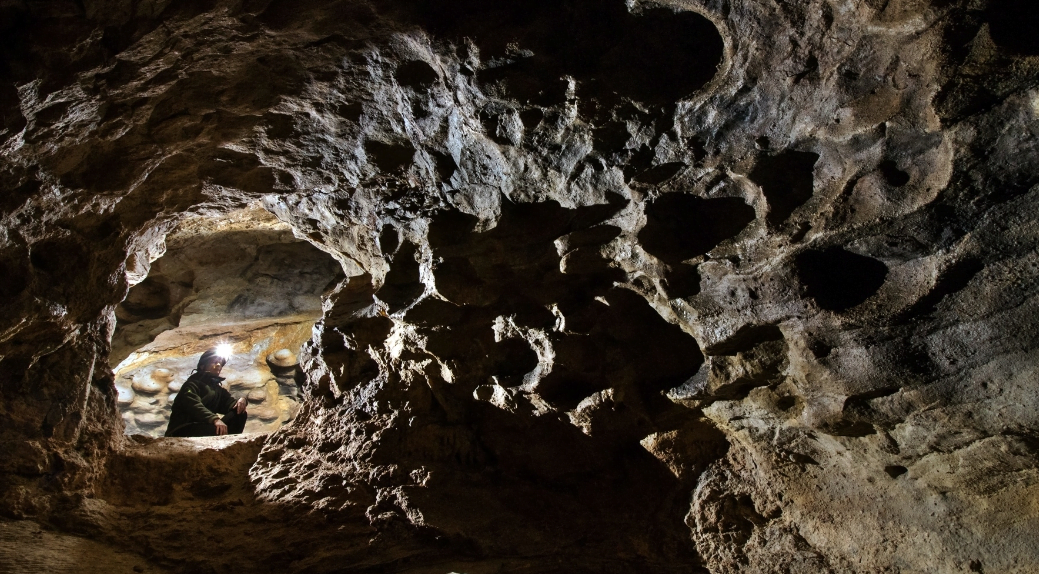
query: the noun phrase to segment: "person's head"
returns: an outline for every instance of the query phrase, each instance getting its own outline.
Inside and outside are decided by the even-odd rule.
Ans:
[[[219,375],[223,366],[227,363],[227,358],[220,353],[217,348],[210,348],[201,355],[197,367],[197,371]]]

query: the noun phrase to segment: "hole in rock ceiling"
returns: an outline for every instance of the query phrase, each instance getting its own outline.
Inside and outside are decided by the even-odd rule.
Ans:
[[[1039,54],[1039,35],[1035,34],[1039,26],[1039,13],[1034,0],[991,0],[987,10],[987,16],[989,20],[989,29],[992,40],[998,45],[1020,54],[1033,55]]]
[[[579,81],[578,96],[612,100],[619,97],[650,103],[668,103],[688,96],[708,83],[714,76],[723,56],[723,40],[713,23],[699,13],[662,8],[628,9],[624,1],[573,0],[565,2],[506,0],[491,2],[472,0],[435,0],[406,4],[417,18],[439,35],[457,39],[469,38],[480,48],[480,57],[491,64],[478,74],[482,82],[501,85],[509,96],[537,105],[552,105],[565,99],[566,84],[560,79],[568,74]]]
[[[647,223],[639,233],[638,237],[646,251],[672,265],[709,252],[723,242],[736,236],[755,219],[754,209],[739,198],[730,197],[705,199],[689,194],[671,193],[663,195],[646,206]]]
[[[311,338],[312,327],[322,314],[322,294],[342,276],[340,265],[329,255],[294,237],[290,228],[260,208],[250,208],[218,218],[194,218],[186,220],[166,238],[166,253],[153,262],[147,278],[131,288],[125,300],[116,308],[117,324],[112,341],[111,361],[114,365],[119,406],[129,434],[164,436],[175,396],[205,350],[222,343],[231,345],[232,354],[223,370],[224,384],[235,398],[247,398],[249,419],[244,432],[264,432],[276,429],[296,413],[300,371],[297,358],[301,345]]]
[[[885,181],[893,187],[902,187],[909,183],[911,179],[910,175],[904,171],[898,168],[896,163],[891,160],[885,160],[879,164],[879,169]]]
[[[842,311],[860,304],[876,293],[884,283],[888,273],[888,268],[882,261],[850,252],[838,247],[832,247],[825,250],[807,250],[796,257],[796,266],[798,275],[805,288],[806,295],[814,299],[820,308],[833,311]]]
[[[814,167],[820,156],[815,153],[786,150],[780,154],[761,158],[750,173],[749,178],[760,186],[769,206],[767,221],[771,227],[778,227],[788,219],[796,209],[805,204],[813,196],[814,182]]]

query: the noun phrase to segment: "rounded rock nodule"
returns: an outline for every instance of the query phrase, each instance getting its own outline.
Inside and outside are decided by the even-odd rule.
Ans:
[[[270,407],[258,407],[249,411],[249,414],[253,417],[265,422],[270,422],[279,419],[280,413],[277,409]]]
[[[160,414],[154,413],[148,413],[144,414],[139,414],[135,415],[135,420],[138,426],[151,428],[159,426],[166,423],[167,421],[166,417]]]
[[[142,380],[135,378],[131,386],[134,391],[147,394],[155,394],[164,390],[166,386],[165,383],[161,383],[151,378]]]
[[[136,395],[131,388],[119,386],[116,386],[117,396],[117,404],[122,405],[127,405],[131,404],[134,400]]]
[[[288,349],[283,348],[268,355],[267,360],[272,366],[283,368],[288,368],[295,367],[298,363],[296,356]]]

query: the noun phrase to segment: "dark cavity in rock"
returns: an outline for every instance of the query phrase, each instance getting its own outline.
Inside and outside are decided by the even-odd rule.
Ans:
[[[1039,12],[1034,0],[993,0],[988,4],[987,15],[989,22],[989,30],[992,40],[998,45],[1020,54],[1031,55],[1039,54],[1039,34],[1036,33],[1039,28]]]
[[[545,399],[562,407],[575,407],[580,400],[596,391],[612,386],[627,378],[648,398],[676,385],[693,375],[703,362],[703,357],[695,340],[678,327],[667,322],[656,313],[642,297],[629,290],[613,289],[604,296],[609,306],[599,305],[584,337],[568,337],[556,347],[556,368],[538,385]]]
[[[565,75],[574,76],[580,84],[579,95],[607,98],[626,97],[649,103],[667,103],[686,97],[702,87],[714,76],[723,55],[723,41],[715,26],[706,18],[695,12],[676,12],[662,8],[644,9],[632,14],[621,0],[605,2],[586,0],[562,3],[547,0],[486,2],[475,0],[434,0],[410,3],[414,16],[431,27],[435,34],[455,39],[472,38],[480,49],[481,57],[498,63],[494,69],[481,72],[480,77],[483,82],[504,80],[513,97],[533,102],[541,98],[543,105],[562,94],[550,94],[563,87],[558,79]]]
[[[909,471],[906,467],[898,465],[889,465],[884,467],[885,472],[892,478],[897,478],[907,473]]]
[[[820,156],[814,152],[785,151],[777,155],[764,157],[758,162],[750,173],[749,178],[761,187],[769,206],[769,211],[766,221],[772,227],[777,227],[787,220],[794,211],[812,198],[814,181],[813,176],[814,166]]]
[[[738,235],[755,217],[755,211],[740,198],[725,198],[705,199],[688,194],[673,193],[662,196],[646,206],[647,223],[637,236],[645,250],[668,264],[674,264],[706,253],[724,241]]]
[[[677,264],[670,267],[665,274],[665,289],[669,298],[685,298],[694,296],[700,292],[700,282],[701,278],[698,269],[694,266],[682,264]]]
[[[423,293],[424,287],[420,280],[420,266],[416,258],[417,250],[413,243],[408,242],[403,245],[393,258],[393,263],[381,289],[377,292],[376,296],[387,304],[391,312],[395,312],[407,306]]]
[[[429,64],[420,60],[413,60],[399,66],[396,71],[396,79],[400,85],[409,87],[416,90],[427,88],[435,83],[439,80],[439,75],[435,69]]]
[[[885,180],[891,187],[902,187],[910,182],[910,175],[904,171],[898,168],[896,163],[891,160],[885,160],[879,164],[879,169]]]
[[[383,173],[393,173],[407,168],[412,162],[416,150],[409,142],[387,143],[370,140],[365,143],[365,152],[371,162]]]
[[[146,319],[153,319],[165,316],[170,311],[171,295],[169,283],[165,278],[150,276],[139,284],[130,289],[127,297],[121,304],[123,308],[131,314]]]
[[[519,339],[507,339],[494,346],[495,353],[492,357],[492,370],[500,383],[507,385],[514,385],[522,383],[522,376],[534,370],[539,362],[538,356],[526,341]]]
[[[384,225],[380,233],[379,240],[379,244],[383,253],[389,255],[393,254],[396,251],[400,244],[399,234],[396,228],[391,225]]]
[[[866,256],[856,254],[839,247],[832,247],[825,250],[808,250],[798,255],[795,263],[798,276],[804,286],[806,295],[814,300],[820,308],[833,311],[842,311],[860,304],[876,293],[883,284],[888,272],[887,266],[880,261]]]

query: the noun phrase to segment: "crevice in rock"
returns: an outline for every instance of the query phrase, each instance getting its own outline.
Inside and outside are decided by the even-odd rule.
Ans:
[[[933,287],[908,308],[896,317],[896,322],[903,322],[910,319],[931,314],[945,298],[958,292],[967,287],[971,280],[984,269],[984,264],[979,260],[972,258],[966,258],[951,265],[939,274]]]
[[[780,329],[774,325],[749,325],[740,329],[733,335],[721,342],[704,349],[706,360],[696,373],[681,384],[668,391],[668,396],[675,400],[693,407],[701,408],[717,400],[736,400],[745,398],[754,389],[760,387],[776,387],[784,381],[783,374],[788,364],[788,346]]]
[[[746,351],[760,344],[775,341],[780,341],[784,339],[781,329],[777,325],[769,324],[761,325],[749,324],[740,328],[724,340],[704,348],[705,355],[714,356],[733,356],[742,351]]]
[[[684,169],[687,166],[681,162],[672,162],[655,166],[635,176],[632,181],[649,185],[658,185],[672,178]]]

